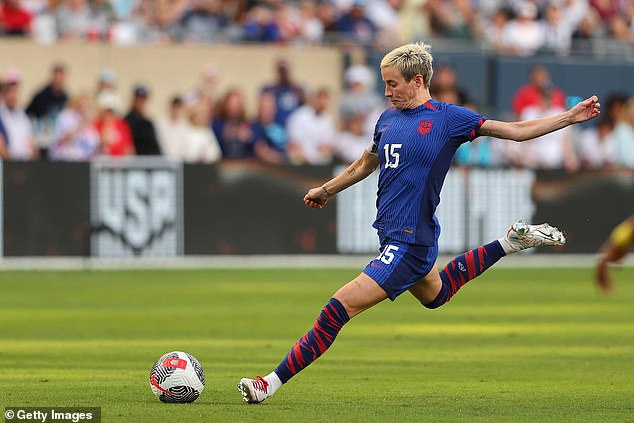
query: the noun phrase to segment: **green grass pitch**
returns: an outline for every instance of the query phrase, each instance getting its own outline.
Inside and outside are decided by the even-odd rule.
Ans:
[[[591,282],[592,269],[499,269],[491,270],[462,289],[450,303],[435,311],[424,309],[407,293],[392,303],[385,301],[347,324],[331,349],[262,405],[244,405],[235,386],[240,378],[268,374],[311,325],[336,288],[356,275],[356,270],[309,269],[299,270],[226,270],[35,272],[0,272],[0,405],[4,406],[101,406],[103,422],[248,422],[417,421],[481,422],[519,421],[634,422],[634,267],[614,272],[619,289],[611,296],[598,295]],[[162,404],[151,394],[147,376],[154,361],[171,350],[183,350],[197,357],[205,369],[208,385],[194,404]]]

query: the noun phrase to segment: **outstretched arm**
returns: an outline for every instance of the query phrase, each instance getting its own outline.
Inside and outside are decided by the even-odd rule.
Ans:
[[[379,161],[378,157],[370,154],[366,150],[361,157],[350,165],[346,170],[334,178],[319,187],[310,189],[304,198],[305,204],[310,207],[321,208],[325,205],[329,198],[358,182],[364,179],[368,176],[378,167]]]
[[[546,118],[533,120],[513,122],[505,122],[493,120],[488,120],[484,122],[478,131],[478,135],[485,135],[517,141],[523,141],[535,138],[563,128],[573,124],[587,121],[592,119],[600,114],[600,105],[596,96],[593,96],[579,103],[568,111]]]

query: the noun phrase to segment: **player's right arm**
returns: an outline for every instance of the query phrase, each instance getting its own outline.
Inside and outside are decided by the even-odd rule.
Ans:
[[[369,176],[379,165],[379,159],[377,155],[372,154],[365,150],[363,155],[349,166],[346,170],[322,185],[322,186],[310,189],[304,198],[304,202],[308,207],[321,208],[326,204],[329,198]]]

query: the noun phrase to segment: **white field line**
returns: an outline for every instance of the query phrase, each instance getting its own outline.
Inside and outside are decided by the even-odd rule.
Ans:
[[[226,255],[218,256],[193,256],[169,258],[135,258],[129,259],[66,257],[20,257],[0,258],[0,270],[76,270],[159,269],[227,269],[262,268],[356,268],[360,270],[374,257],[370,255]],[[545,267],[558,268],[572,267],[583,268],[593,268],[597,261],[597,256],[592,254],[568,255],[521,254],[503,258],[494,266],[501,268]],[[618,267],[634,267],[634,254],[630,254]],[[437,263],[441,267],[454,257],[441,255]]]

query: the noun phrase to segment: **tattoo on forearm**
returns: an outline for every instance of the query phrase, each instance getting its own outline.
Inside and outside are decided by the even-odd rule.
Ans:
[[[350,167],[352,168],[349,168],[347,172],[349,176],[354,176],[356,173],[356,169],[354,167]]]

